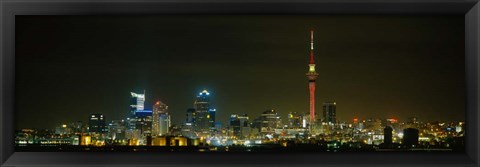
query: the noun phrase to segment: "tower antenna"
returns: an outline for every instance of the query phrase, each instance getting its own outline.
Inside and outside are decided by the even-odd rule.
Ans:
[[[310,30],[311,34],[311,50],[314,50],[313,43],[315,42],[313,41],[314,35],[314,30],[312,29]]]
[[[311,44],[310,51],[310,60],[309,64],[315,64],[314,61],[314,39],[313,41],[314,35],[314,31],[312,28],[310,31],[311,42],[309,43]]]

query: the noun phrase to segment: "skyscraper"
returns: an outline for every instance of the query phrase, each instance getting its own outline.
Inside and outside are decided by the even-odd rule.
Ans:
[[[151,135],[152,131],[152,121],[153,121],[152,117],[153,113],[152,110],[137,110],[135,114],[135,121],[136,119],[135,125],[137,130],[139,130],[141,135],[147,136]]]
[[[323,118],[324,116],[323,122],[331,124],[335,124],[336,122],[336,102],[326,102],[324,103],[323,104]]]
[[[233,114],[230,117],[229,123],[229,127],[230,135],[231,136],[237,139],[240,139],[241,133],[241,124],[240,120],[237,115]]]
[[[229,131],[231,132],[230,135],[235,137],[237,139],[243,139],[250,135],[251,128],[250,130],[249,117],[248,118],[247,114],[239,115],[233,114],[230,116],[229,125]]]
[[[144,141],[142,141],[144,137],[144,133],[150,135],[151,131],[151,123],[152,111],[145,111],[145,92],[144,90],[144,94],[140,94],[132,92],[130,92],[132,101],[130,106],[131,110],[126,120],[126,125],[125,138],[129,140],[133,145],[137,145]]]
[[[130,106],[131,106],[131,114],[134,115],[135,113],[135,111],[140,110],[144,110],[145,96],[145,92],[144,90],[144,94],[139,94],[132,92],[131,91],[132,103]]]
[[[105,132],[105,117],[101,114],[92,114],[89,118],[89,132],[97,133],[101,133]]]
[[[187,109],[187,110],[185,122],[185,125],[192,126],[195,124],[196,116],[196,112],[194,108],[191,108]]]
[[[188,108],[186,114],[186,118],[183,126],[182,127],[182,135],[192,139],[197,137],[195,133],[196,127],[196,112],[194,108]]]
[[[170,131],[169,128],[170,130],[171,124],[171,118],[169,114],[168,113],[164,113],[160,115],[159,120],[159,131],[158,135],[163,136],[163,135],[167,135]]]
[[[212,116],[210,114],[210,93],[206,90],[202,90],[204,91],[200,92],[196,99],[194,103],[194,107],[196,112],[196,118],[195,123],[198,131],[203,132],[208,132],[210,131],[210,127],[213,126],[211,123]]]
[[[310,48],[310,54],[309,69],[306,75],[308,77],[309,87],[309,91],[310,97],[309,101],[310,107],[310,124],[313,124],[315,120],[315,84],[317,76],[319,75],[315,70],[314,53],[314,49],[313,45],[314,45],[313,41],[313,37],[314,31],[312,30],[314,29],[310,30],[311,36],[310,34],[311,39]]]
[[[214,131],[215,129],[215,121],[216,109],[209,109],[209,123],[210,131]]]
[[[242,114],[244,115],[238,115],[238,119],[240,120],[240,126],[241,134],[240,139],[244,139],[250,136],[251,132],[251,129],[248,115],[246,114]]]
[[[152,135],[157,136],[166,134],[170,125],[169,120],[170,122],[170,117],[167,110],[168,110],[168,106],[161,102],[162,101],[158,101],[154,104],[153,108],[152,119]],[[165,121],[168,120],[168,123],[163,122],[161,121]],[[164,127],[164,126],[168,126],[169,127]],[[165,130],[166,128],[166,132]]]
[[[137,120],[136,117],[136,112],[138,111],[142,111],[144,110],[145,96],[145,92],[144,90],[144,94],[140,94],[132,92],[130,92],[131,94],[131,99],[132,99],[130,107],[131,108],[127,118],[127,128],[128,130],[132,130],[136,129]]]

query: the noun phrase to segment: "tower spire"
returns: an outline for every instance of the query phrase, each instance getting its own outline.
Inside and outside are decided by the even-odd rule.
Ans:
[[[313,47],[313,42],[314,30],[312,29],[310,30],[311,34],[311,50],[315,49]]]
[[[313,40],[314,34],[314,30],[312,29],[310,30],[311,36],[310,34],[311,39],[311,43],[310,41],[311,46],[310,53],[310,60],[309,64],[315,64],[314,61],[314,50],[313,52],[314,48],[313,46],[314,44]]]

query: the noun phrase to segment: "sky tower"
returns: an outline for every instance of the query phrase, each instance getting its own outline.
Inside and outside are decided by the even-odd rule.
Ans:
[[[314,53],[313,40],[314,30],[312,29],[310,30],[311,36],[310,34],[311,39],[310,46],[310,54],[309,69],[307,73],[306,74],[307,78],[308,78],[309,86],[310,100],[309,98],[310,106],[310,122],[311,126],[314,122],[315,120],[315,82],[318,75],[318,74],[315,70]]]

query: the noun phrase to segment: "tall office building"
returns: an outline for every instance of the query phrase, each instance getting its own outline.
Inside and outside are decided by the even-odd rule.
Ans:
[[[241,127],[248,127],[249,125],[249,118],[247,114],[242,114],[244,115],[237,115],[237,116],[240,121]]]
[[[131,93],[132,101],[130,107],[131,105],[131,114],[134,115],[135,113],[135,111],[140,110],[144,110],[145,96],[145,92],[144,90],[144,94],[139,94],[132,92]]]
[[[196,110],[193,108],[188,108],[186,114],[186,118],[181,130],[183,136],[185,136],[192,139],[196,138],[197,136],[195,132],[196,128]]]
[[[135,113],[134,120],[135,128],[135,129],[129,131],[129,138],[132,145],[148,145],[151,138],[152,132],[152,110],[147,110],[143,109],[145,110],[137,110]]]
[[[153,120],[152,117],[153,113],[152,110],[139,110],[135,112],[135,118],[136,122],[135,123],[136,129],[140,131],[140,133],[145,135],[150,135],[152,132],[152,124]]]
[[[252,131],[251,126],[250,128],[250,123],[249,118],[247,114],[242,114],[244,115],[238,115],[238,119],[240,120],[240,126],[241,134],[240,138],[243,139],[244,139],[250,136],[250,135]]]
[[[196,110],[194,108],[191,108],[187,109],[187,110],[185,122],[185,124],[190,125],[194,124],[194,123],[196,119]]]
[[[101,114],[92,114],[89,118],[89,132],[96,133],[101,133],[105,132],[106,129],[105,124],[105,117]]]
[[[323,122],[330,124],[335,124],[336,122],[336,102],[326,102],[324,103],[323,104]]]
[[[210,115],[211,114],[210,107],[210,93],[206,90],[202,90],[204,91],[200,92],[196,99],[194,103],[194,107],[196,112],[195,122],[197,129],[197,131],[205,133],[210,131],[211,127],[215,125],[211,124],[213,118],[215,117]]]
[[[109,132],[108,135],[109,136],[111,140],[121,140],[125,139],[125,121],[123,120],[112,120],[108,125]]]
[[[171,118],[169,114],[167,113],[163,113],[165,114],[161,114],[159,118],[159,131],[158,135],[162,136],[167,135],[169,134],[170,130],[169,130],[171,126]]]
[[[241,124],[240,120],[237,115],[232,115],[230,116],[229,125],[229,129],[230,133],[229,136],[233,138],[240,139],[241,133]]]
[[[168,112],[168,106],[161,102],[162,101],[158,101],[154,104],[153,108],[152,117],[152,134],[153,136],[157,136],[166,134],[166,132],[164,132],[164,129],[167,129],[167,133],[170,125],[169,120],[170,120]],[[164,122],[161,122],[167,120],[169,121],[168,122],[166,125]],[[167,126],[169,127],[164,127]]]
[[[131,103],[130,108],[131,108],[127,118],[127,129],[129,130],[133,130],[137,129],[136,126],[137,122],[136,113],[138,111],[142,111],[144,110],[145,102],[145,92],[144,90],[144,94],[140,94],[132,92],[130,92],[131,94]]]
[[[209,125],[210,131],[215,131],[215,123],[216,109],[214,109],[210,108],[209,111]]]
[[[235,137],[237,139],[245,139],[250,134],[251,130],[249,122],[249,117],[246,115],[248,114],[240,115],[233,114],[230,116],[229,125],[229,130],[231,133],[230,135]]]
[[[315,71],[314,52],[313,50],[314,50],[313,36],[314,32],[312,29],[310,32],[311,41],[310,44],[310,54],[309,69],[306,75],[308,77],[309,87],[309,92],[310,96],[309,100],[310,110],[310,123],[313,124],[315,120],[315,96],[316,78],[317,78],[319,74]]]

